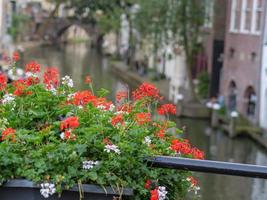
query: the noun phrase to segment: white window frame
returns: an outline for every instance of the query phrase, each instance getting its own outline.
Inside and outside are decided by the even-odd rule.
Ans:
[[[230,32],[236,32],[234,33],[238,32],[238,29],[235,28],[236,16],[237,18],[236,14],[237,2],[237,0],[232,0],[231,8],[230,23]]]
[[[264,17],[263,15],[264,13],[263,6],[262,8],[258,8],[258,0],[254,0],[253,3],[252,19],[251,28],[251,33],[256,35],[260,35],[262,30],[256,30],[257,20],[257,14],[260,10],[261,14],[261,25],[259,26],[262,26],[262,21]],[[264,0],[263,3],[264,5]]]
[[[213,24],[214,12],[214,0],[205,0],[205,16],[204,27],[207,28],[212,28]]]
[[[249,13],[250,11],[250,25],[248,29],[246,29],[246,23],[247,13],[248,5],[247,7],[248,1],[249,0],[243,0],[242,3],[241,21],[241,25],[240,32],[242,33],[246,33],[246,34],[254,32],[252,30],[252,25],[253,17],[255,17],[254,11],[255,5],[255,0],[253,0],[252,7],[251,6]]]

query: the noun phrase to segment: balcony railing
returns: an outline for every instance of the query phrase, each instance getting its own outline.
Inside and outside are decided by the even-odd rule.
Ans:
[[[172,157],[162,156],[159,156],[155,157],[147,158],[148,165],[150,165],[153,167],[166,168],[182,170],[194,171],[199,172],[219,174],[228,175],[248,177],[256,178],[260,178],[267,179],[267,166],[262,166],[246,164],[233,163],[216,161],[204,160],[200,160],[184,158]]]

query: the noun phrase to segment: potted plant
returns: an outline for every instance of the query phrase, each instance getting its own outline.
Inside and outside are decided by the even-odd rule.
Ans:
[[[131,94],[127,91],[121,91],[116,94],[116,102],[109,101],[104,97],[107,91],[101,90],[97,92],[93,90],[91,78],[87,75],[85,82],[88,86],[88,90],[80,91],[75,91],[72,79],[68,76],[63,77],[60,82],[60,76],[56,68],[46,68],[41,79],[40,71],[41,67],[37,62],[32,61],[25,65],[26,76],[22,79],[15,80],[11,84],[7,84],[7,80],[4,74],[0,74],[0,132],[1,136],[0,149],[0,182],[3,186],[0,190],[0,199],[7,199],[16,193],[21,195],[17,199],[40,199],[45,198],[56,199],[60,196],[62,200],[79,198],[112,199],[115,195],[119,200],[127,196],[131,199],[173,200],[184,196],[190,190],[198,191],[198,187],[190,172],[167,169],[160,169],[149,167],[145,161],[146,156],[167,155],[203,159],[203,152],[191,146],[188,140],[180,138],[181,131],[177,129],[175,123],[169,120],[169,115],[176,113],[175,106],[171,104],[160,105],[161,97],[159,91],[155,86],[145,82]],[[19,56],[15,54],[10,64],[14,67]],[[102,190],[102,197],[91,196],[100,194]]]

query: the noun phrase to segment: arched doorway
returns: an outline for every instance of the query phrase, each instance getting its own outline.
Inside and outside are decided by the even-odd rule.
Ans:
[[[251,117],[255,116],[256,111],[256,107],[257,99],[256,93],[253,87],[251,86],[249,86],[245,91],[244,97],[245,99],[245,111],[247,115],[247,116],[251,116]]]
[[[228,108],[231,112],[232,111],[236,110],[237,102],[237,87],[235,82],[233,81],[231,81],[229,85],[228,92],[229,90],[228,95]]]

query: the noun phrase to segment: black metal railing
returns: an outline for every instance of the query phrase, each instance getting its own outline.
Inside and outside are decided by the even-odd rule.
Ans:
[[[200,160],[184,158],[173,157],[163,156],[159,156],[155,157],[147,158],[148,165],[150,165],[153,167],[166,168],[184,170],[200,172],[209,173],[228,175],[240,176],[256,178],[260,178],[267,179],[267,166],[260,166],[256,165],[244,164],[226,162],[216,161],[204,160]]]

